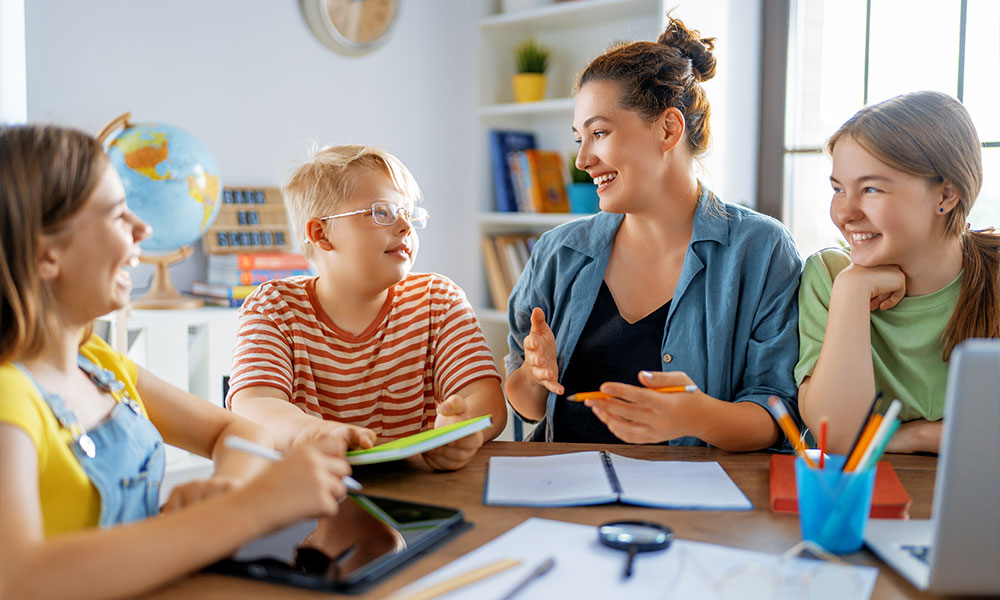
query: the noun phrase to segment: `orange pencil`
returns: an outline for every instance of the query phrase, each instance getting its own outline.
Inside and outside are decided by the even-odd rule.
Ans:
[[[587,392],[577,393],[569,396],[565,399],[572,401],[599,400],[604,399],[612,399],[616,397],[599,391]],[[685,386],[670,386],[655,388],[648,388],[660,393],[673,393],[694,392],[698,390],[697,385],[687,385]]]
[[[775,419],[793,446],[796,452],[805,460],[809,467],[814,468],[818,467],[815,463],[805,452],[806,449],[799,432],[787,410],[782,403],[777,397],[771,396],[767,402],[771,408]]]
[[[819,461],[819,468],[823,469],[825,465],[825,455],[827,444],[828,422],[828,418],[824,416],[821,418],[820,425],[819,448],[820,452]]]
[[[849,472],[854,470],[877,431],[883,419],[883,415],[876,413],[869,422],[863,433],[861,438],[850,454],[848,459],[844,466],[843,471]]]

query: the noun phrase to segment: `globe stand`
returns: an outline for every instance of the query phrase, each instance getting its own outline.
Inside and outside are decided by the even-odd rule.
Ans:
[[[139,298],[132,301],[131,306],[136,309],[166,310],[171,309],[194,309],[204,306],[204,300],[183,295],[174,288],[170,274],[169,267],[184,260],[194,252],[190,246],[185,246],[174,251],[160,255],[140,255],[140,262],[157,266],[148,292]]]

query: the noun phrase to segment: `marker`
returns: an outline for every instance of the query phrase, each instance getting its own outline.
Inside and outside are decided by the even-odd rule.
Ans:
[[[593,392],[582,392],[568,396],[566,399],[570,401],[579,401],[594,400],[613,399],[617,397],[598,391]],[[645,388],[661,393],[688,393],[698,391],[697,385],[687,385],[679,386],[670,386],[655,388]]]
[[[276,461],[283,459],[282,453],[270,448],[245,439],[237,436],[230,435],[225,438],[224,443],[225,447],[261,457],[269,460]],[[346,487],[353,491],[362,491],[362,485],[350,476],[344,476],[343,481]]]

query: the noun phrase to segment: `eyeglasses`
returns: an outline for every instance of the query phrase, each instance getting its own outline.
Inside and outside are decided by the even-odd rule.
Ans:
[[[382,226],[394,225],[398,220],[400,213],[404,214],[404,219],[416,229],[422,229],[426,227],[429,216],[428,211],[422,207],[416,206],[411,211],[394,203],[386,201],[376,201],[367,209],[321,217],[320,221],[355,215],[370,214],[375,223]]]

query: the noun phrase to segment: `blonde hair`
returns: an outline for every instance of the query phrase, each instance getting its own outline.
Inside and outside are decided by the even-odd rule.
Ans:
[[[311,218],[324,216],[337,211],[354,192],[359,178],[366,173],[380,173],[387,177],[398,192],[416,204],[420,202],[422,195],[415,178],[399,159],[378,147],[361,145],[341,145],[324,147],[314,151],[306,162],[295,169],[282,189],[284,200],[292,226],[300,240],[304,238],[306,224]],[[302,253],[310,259],[314,250],[311,244],[303,244]]]
[[[948,359],[953,348],[963,340],[973,337],[1000,338],[1000,238],[991,227],[977,232],[969,229],[966,219],[981,189],[983,177],[981,142],[967,110],[957,99],[939,92],[922,91],[902,95],[861,109],[832,135],[827,144],[827,150],[831,155],[838,140],[848,137],[880,161],[893,168],[938,183],[945,182],[954,189],[959,200],[947,219],[945,235],[959,239],[962,249],[964,277],[957,306],[948,323],[942,339],[944,360]]]
[[[50,125],[22,125],[0,128],[0,363],[33,358],[45,352],[50,342],[58,337],[60,325],[57,319],[52,292],[36,271],[41,237],[61,233],[71,218],[82,209],[98,185],[109,163],[101,145],[95,138],[81,131]]]

